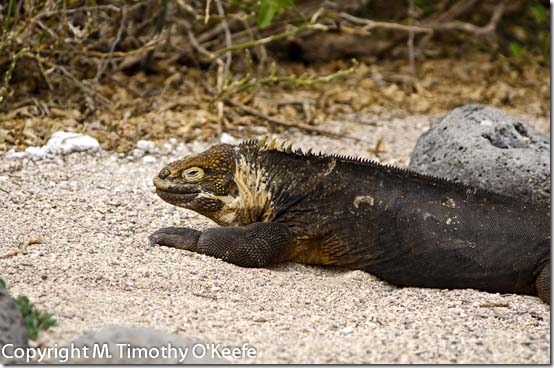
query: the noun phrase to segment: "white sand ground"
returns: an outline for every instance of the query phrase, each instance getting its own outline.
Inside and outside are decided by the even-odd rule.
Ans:
[[[471,290],[444,290],[394,287],[364,272],[286,264],[268,269],[244,269],[210,257],[164,247],[148,248],[147,236],[160,227],[177,225],[204,228],[213,224],[195,213],[173,207],[163,202],[153,193],[151,179],[165,163],[178,158],[179,153],[159,154],[156,163],[145,163],[112,153],[102,152],[97,154],[79,153],[56,159],[23,163],[12,160],[0,160],[0,257],[15,250],[27,240],[41,236],[43,243],[28,245],[25,254],[0,259],[0,273],[15,294],[27,294],[38,306],[51,312],[59,322],[58,326],[43,334],[40,344],[66,344],[85,330],[116,324],[151,326],[163,331],[198,337],[205,341],[237,346],[247,343],[257,348],[257,363],[550,363],[550,308],[535,297],[493,294]],[[421,116],[408,119],[365,119],[369,125],[329,123],[329,127],[351,131],[366,142],[332,139],[293,133],[281,135],[302,147],[372,157],[368,150],[382,137],[389,151],[380,160],[405,166],[418,135],[434,120],[430,117]],[[547,131],[548,121],[531,121],[539,130]],[[210,144],[196,143],[186,147],[196,151],[206,148]]]

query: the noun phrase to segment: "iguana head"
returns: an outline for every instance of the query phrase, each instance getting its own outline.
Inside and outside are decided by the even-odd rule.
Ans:
[[[227,225],[233,211],[235,211],[239,201],[239,195],[237,185],[234,180],[236,169],[236,152],[234,146],[226,144],[216,145],[205,151],[196,155],[188,156],[181,160],[172,162],[162,169],[153,181],[158,195],[165,201],[171,204],[193,210],[223,225]]]

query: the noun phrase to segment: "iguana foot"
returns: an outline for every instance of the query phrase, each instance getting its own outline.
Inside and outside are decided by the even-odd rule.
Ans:
[[[155,232],[149,237],[151,245],[163,245],[193,251],[212,256],[243,267],[260,267],[281,261],[286,259],[288,250],[292,242],[292,236],[287,226],[279,223],[265,222],[267,223],[256,223],[242,227],[228,227],[212,228],[201,231],[185,228],[170,227],[161,229]]]
[[[150,246],[160,245],[165,246],[192,251],[195,251],[197,246],[198,241],[202,232],[194,229],[174,227],[165,227],[156,231],[149,236],[149,240]]]

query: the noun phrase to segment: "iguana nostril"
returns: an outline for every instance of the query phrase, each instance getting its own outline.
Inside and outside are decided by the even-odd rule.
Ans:
[[[159,176],[160,179],[164,179],[168,177],[170,175],[170,171],[166,168],[165,168],[161,170],[158,176]]]

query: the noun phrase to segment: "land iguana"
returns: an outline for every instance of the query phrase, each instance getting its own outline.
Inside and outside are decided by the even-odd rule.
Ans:
[[[288,261],[314,265],[333,265],[366,271],[394,285],[450,289],[470,288],[491,292],[537,295],[550,305],[550,210],[547,204],[529,203],[445,179],[426,175],[364,159],[334,155],[307,153],[271,142],[252,140],[239,145],[219,144],[202,153],[173,162],[162,169],[154,179],[157,194],[166,202],[198,212],[223,226],[202,231],[188,228],[168,227],[157,230],[149,238],[152,245],[168,246],[210,255],[243,267],[260,267]]]

